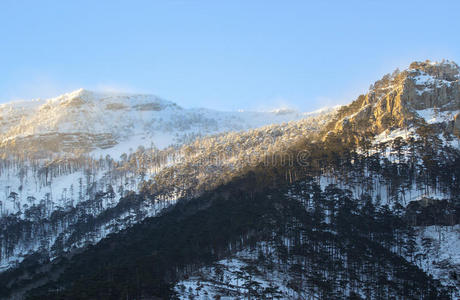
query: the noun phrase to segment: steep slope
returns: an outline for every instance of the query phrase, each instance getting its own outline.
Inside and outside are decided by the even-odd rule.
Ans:
[[[140,149],[119,161],[108,158],[100,160],[96,160],[86,157],[74,159],[65,158],[53,161],[42,168],[26,168],[27,175],[22,183],[19,177],[7,176],[6,183],[14,182],[25,186],[18,193],[14,192],[14,186],[8,186],[9,195],[3,206],[4,218],[0,220],[1,230],[1,241],[0,266],[9,267],[35,251],[46,252],[54,257],[59,252],[97,242],[108,234],[127,227],[149,216],[153,216],[182,197],[190,198],[215,187],[236,175],[245,168],[264,162],[265,155],[274,154],[273,158],[285,160],[287,157],[283,153],[288,145],[303,137],[308,132],[314,133],[325,122],[322,117],[311,117],[295,123],[274,125],[239,133],[229,133],[203,138],[177,149],[169,148],[159,151],[155,149]],[[131,192],[146,191],[149,196],[140,197],[135,201],[122,201],[123,197]],[[35,193],[39,192],[43,195],[39,197],[29,196],[29,192]],[[22,171],[13,167],[12,173]]]
[[[307,177],[290,184],[281,168],[276,168],[278,175],[265,168],[261,168],[190,201],[182,201],[158,217],[148,219],[119,234],[113,235],[81,253],[57,260],[50,264],[38,257],[26,263],[18,270],[5,273],[0,277],[2,283],[7,286],[3,295],[18,296],[28,287],[43,286],[29,292],[29,299],[159,299],[220,297],[229,299],[237,297],[299,299],[317,298],[322,299],[348,298],[353,299],[379,299],[388,297],[434,299],[449,299],[450,292],[405,258],[414,254],[414,237],[405,217],[390,212],[387,206],[375,207],[369,199],[352,199],[350,191],[330,185],[323,191],[313,179]],[[263,181],[261,177],[268,177],[271,181]]]
[[[152,216],[184,195],[196,195],[205,187],[212,188],[232,172],[237,172],[258,156],[258,146],[262,149],[291,136],[300,136],[304,130],[312,130],[320,126],[322,116],[332,114],[333,110],[304,114],[282,110],[267,113],[255,112],[218,112],[202,109],[181,109],[177,105],[151,96],[127,95],[104,95],[81,90],[44,102],[36,101],[23,106],[20,125],[8,127],[9,136],[3,149],[6,157],[0,161],[0,187],[4,193],[0,201],[0,271],[14,266],[28,255],[37,252],[44,252],[52,258],[63,251],[97,242],[108,234],[130,226],[148,216]],[[149,180],[156,182],[157,190],[154,196],[127,203],[119,200],[131,192],[137,192]],[[305,117],[295,125],[287,123],[265,127],[254,131],[223,133],[207,137],[210,133],[250,127],[265,123]],[[114,144],[105,150],[87,140],[82,144],[75,139],[66,137],[85,135],[89,132],[105,141],[109,135]],[[229,141],[233,144],[231,152],[209,158],[209,149],[218,149]],[[49,150],[49,137],[55,138],[58,146],[55,153]],[[180,174],[173,170],[188,170],[193,163],[194,174]],[[270,132],[270,138],[253,141],[252,136],[264,136]],[[208,166],[218,160],[222,163],[210,172]],[[178,143],[199,138],[196,142],[182,146]],[[152,141],[163,144],[164,149],[157,149]],[[18,146],[27,148],[22,152],[14,150]],[[27,147],[19,141],[29,142]],[[164,147],[174,141],[174,146]],[[242,155],[251,156],[243,160]],[[171,178],[171,172],[176,172]]]
[[[380,80],[371,85],[368,93],[360,96],[351,104],[340,109],[334,121],[326,126],[326,131],[340,135],[344,135],[352,131],[358,134],[349,138],[359,139],[358,135],[378,135],[386,131],[391,131],[397,128],[407,128],[425,123],[446,122],[446,132],[458,134],[458,114],[460,110],[460,98],[459,69],[458,65],[451,61],[435,62],[413,62],[407,70],[401,71],[397,70],[391,74],[387,74]],[[439,114],[439,118],[432,118],[435,113]]]
[[[5,273],[8,289],[14,293],[23,285],[33,288],[29,281],[36,275],[20,273],[32,265],[40,272],[59,262],[65,257],[73,257],[76,249],[100,242],[96,247],[105,247],[104,236],[121,231],[141,237],[147,228],[135,225],[147,219],[145,224],[159,220],[171,210],[179,220],[195,215],[195,210],[187,212],[174,208],[177,202],[185,204],[210,193],[228,199],[234,197],[249,201],[254,193],[265,193],[267,187],[271,192],[258,200],[267,201],[278,188],[286,192],[271,209],[275,209],[292,200],[313,206],[322,205],[322,209],[303,208],[310,214],[301,221],[319,217],[323,220],[313,231],[321,231],[326,242],[337,243],[325,233],[338,234],[340,227],[330,227],[343,201],[351,200],[352,214],[347,217],[360,219],[364,203],[371,203],[378,212],[374,221],[391,215],[394,221],[404,225],[374,241],[372,237],[379,233],[376,222],[364,238],[359,228],[353,228],[349,246],[365,241],[381,245],[369,250],[375,258],[384,253],[395,260],[378,262],[375,268],[382,268],[392,274],[391,283],[379,281],[382,286],[391,285],[392,295],[407,296],[407,286],[415,287],[423,281],[428,289],[415,297],[427,297],[438,284],[421,278],[432,276],[447,286],[446,293],[460,293],[457,271],[460,266],[457,256],[449,253],[443,239],[433,240],[431,229],[424,230],[424,226],[443,226],[445,235],[455,239],[456,226],[460,220],[460,165],[459,140],[455,135],[458,118],[458,66],[452,62],[430,63],[413,63],[408,70],[393,73],[376,82],[367,93],[349,105],[291,122],[238,132],[223,133],[199,138],[183,145],[158,149],[147,145],[117,159],[96,159],[86,156],[59,157],[45,164],[30,162],[25,172],[35,172],[38,185],[53,190],[59,182],[58,176],[73,174],[69,182],[78,182],[81,197],[70,196],[70,187],[62,196],[45,197],[38,203],[31,202],[29,207],[20,206],[26,194],[5,189],[10,213],[1,220],[1,256],[5,267],[19,266]],[[278,285],[284,297],[316,296],[322,298],[341,294],[356,297],[379,298],[380,286],[367,290],[353,282],[353,288],[333,286],[332,292],[316,281],[300,294],[284,281],[298,280],[299,273],[285,271],[298,266],[300,257],[291,257],[294,264],[284,261],[280,268],[259,277],[258,272],[235,271],[231,263],[227,265],[221,260],[228,257],[241,267],[249,267],[254,258],[252,248],[230,248],[221,256],[193,258],[178,250],[177,255],[186,255],[182,265],[187,271],[170,270],[168,266],[161,265],[158,275],[147,272],[142,276],[161,280],[162,292],[142,289],[142,293],[170,293],[174,290],[186,298],[191,293],[181,285],[199,288],[192,293],[213,292],[240,279],[233,277],[216,283],[215,271],[210,264],[220,259],[219,263],[228,269],[227,276],[245,275],[259,280],[263,288],[270,288],[269,276],[279,278]],[[316,259],[330,254],[328,249],[313,249],[312,262],[329,287],[329,270]],[[2,172],[7,178],[18,176],[18,184],[30,187],[29,181],[22,182],[17,174],[24,168],[24,160],[2,161],[12,171]],[[150,137],[148,121],[142,128],[125,131],[134,136],[148,136],[137,140],[142,144],[155,136],[155,129]],[[316,193],[328,198],[331,183],[348,196],[330,199],[324,203],[313,197]],[[235,285],[226,287],[231,296],[245,296],[253,288]],[[127,290],[115,290],[120,295],[138,298],[138,288],[130,286]],[[262,236],[256,250],[273,248],[273,241]],[[55,286],[51,285],[43,289],[81,289],[65,281]],[[340,253],[324,261],[331,263],[343,263],[343,249],[334,248]],[[247,186],[235,179],[255,172],[256,176]],[[301,184],[307,177],[314,177],[315,193]],[[119,135],[116,146],[109,149],[127,149],[123,142],[132,143]],[[84,255],[93,260],[101,256],[89,248]],[[214,212],[233,214],[231,207],[219,207]],[[220,188],[228,183],[237,190],[244,190],[243,194]],[[283,252],[273,252],[271,263],[281,260]],[[99,155],[106,150],[91,148],[84,151]],[[100,281],[93,291],[98,295],[105,286]],[[65,260],[55,271],[59,274],[68,265]],[[137,242],[132,246],[128,236],[125,244],[136,252]],[[297,227],[296,223],[283,222],[278,226]],[[19,277],[25,280],[18,286],[10,285]],[[131,272],[133,265],[127,261],[123,269]],[[149,254],[159,250],[149,246],[145,249]],[[345,279],[345,285],[350,285],[350,279],[338,271]],[[209,289],[204,289],[198,281],[205,281]],[[175,232],[174,237],[190,239]],[[233,234],[241,238],[238,227]],[[185,121],[189,112],[181,112]],[[181,110],[173,106],[164,110]],[[248,231],[257,236],[258,229]],[[128,284],[124,278],[116,283]],[[276,112],[283,119],[287,114]],[[398,269],[397,264],[404,266],[404,270]],[[74,282],[74,274],[67,279]],[[132,107],[125,113],[134,113]],[[450,245],[459,245],[456,239]],[[315,211],[323,213],[315,217]],[[243,282],[251,284],[247,277]]]

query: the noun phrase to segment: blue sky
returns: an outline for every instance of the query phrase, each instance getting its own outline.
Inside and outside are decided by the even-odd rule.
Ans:
[[[244,109],[267,109],[282,106],[289,106],[307,111],[330,105],[347,103],[366,90],[372,82],[397,67],[403,68],[415,60],[439,60],[443,58],[460,61],[460,1],[231,1],[40,1],[2,0],[0,6],[0,102],[21,99],[50,97],[82,87],[89,89],[152,93],[187,107],[201,106],[225,110]]]

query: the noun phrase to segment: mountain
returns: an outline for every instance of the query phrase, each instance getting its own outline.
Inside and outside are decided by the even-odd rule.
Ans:
[[[186,109],[152,96],[100,94],[82,90],[50,100],[16,104],[5,130],[9,132],[3,143],[4,156],[0,170],[5,193],[0,222],[0,258],[5,271],[0,274],[0,298],[37,299],[231,299],[235,298],[280,299],[377,299],[388,298],[411,299],[454,299],[460,297],[460,167],[459,113],[460,109],[459,67],[451,61],[434,62],[413,62],[407,70],[393,72],[372,84],[369,91],[348,105],[309,114],[280,110],[265,113],[245,112],[216,112],[203,109]],[[39,151],[50,135],[58,141],[52,150]],[[94,140],[85,144],[78,141],[82,134],[94,136]],[[29,146],[19,153],[16,145]],[[48,105],[53,113],[46,113]]]
[[[118,158],[121,154],[136,150],[138,146],[163,148],[176,144],[182,144],[199,136],[208,135],[228,131],[238,131],[270,124],[286,122],[303,118],[304,114],[291,110],[276,110],[272,112],[223,112],[206,109],[185,109],[172,102],[150,95],[91,92],[83,89],[50,99],[7,103],[0,105],[1,134],[0,139],[0,148],[5,155],[13,153],[23,153],[45,158],[51,153],[69,153],[73,154],[86,153],[97,155],[110,155]]]
[[[340,109],[335,120],[328,125],[327,129],[342,135],[344,131],[352,130],[360,134],[378,135],[393,128],[407,128],[422,123],[446,123],[448,133],[455,133],[458,138],[460,103],[459,66],[453,62],[445,61],[438,63],[427,61],[425,62],[413,62],[408,69],[401,72],[397,70],[391,74],[386,75],[371,86],[367,94],[359,96],[353,103]]]
[[[2,238],[0,245],[0,269],[9,268],[36,251],[56,252],[97,242],[111,232],[115,232],[156,213],[187,193],[189,189],[178,189],[180,177],[170,178],[161,186],[161,201],[120,202],[123,197],[131,192],[139,192],[141,186],[151,179],[159,180],[173,168],[189,163],[194,156],[191,152],[192,143],[205,144],[216,139],[227,138],[240,134],[234,132],[266,124],[279,123],[281,128],[289,126],[286,121],[325,115],[334,109],[306,114],[284,109],[271,112],[221,112],[204,109],[184,109],[173,103],[148,95],[104,94],[81,90],[50,99],[6,104],[1,106],[3,115],[3,138],[1,146],[2,158],[0,168],[0,189],[3,193],[0,203]],[[201,184],[211,186],[210,173],[203,169],[203,175],[210,180]],[[240,145],[248,149],[255,144],[244,144],[240,137]],[[23,231],[34,232],[24,236]]]

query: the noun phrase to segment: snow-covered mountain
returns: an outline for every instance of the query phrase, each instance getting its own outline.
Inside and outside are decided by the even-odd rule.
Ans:
[[[88,192],[95,183],[104,186],[108,184],[117,185],[114,180],[113,168],[122,169],[125,189],[137,191],[139,182],[149,179],[164,167],[173,165],[182,159],[183,147],[199,139],[220,134],[242,132],[266,125],[283,124],[287,126],[287,122],[320,117],[336,110],[338,108],[327,108],[315,112],[303,113],[288,109],[279,109],[267,112],[240,111],[236,112],[224,112],[201,108],[195,109],[184,109],[173,103],[151,95],[99,93],[81,89],[52,99],[15,102],[0,105],[0,151],[3,159],[0,165],[0,190],[3,196],[0,200],[0,215],[8,215],[23,212],[29,207],[43,200],[52,203],[50,210],[76,205],[91,196]],[[120,167],[129,163],[129,156],[138,151],[145,152],[150,156],[148,166],[144,166],[142,179],[134,168],[140,169],[140,165]],[[124,194],[114,190],[118,198]]]
[[[266,130],[274,130],[273,141],[278,135],[292,132],[284,128],[296,128],[295,136],[300,136],[302,130],[317,127],[321,122],[312,121],[334,112],[335,108],[306,113],[283,109],[266,112],[239,111],[235,112],[223,112],[206,109],[184,109],[173,103],[150,95],[108,94],[79,90],[53,99],[9,103],[0,106],[0,113],[3,117],[0,149],[4,157],[0,161],[0,224],[3,220],[4,236],[9,238],[0,241],[0,268],[7,268],[22,260],[25,256],[44,247],[50,250],[56,242],[66,244],[65,249],[96,242],[110,233],[124,228],[148,216],[153,216],[163,208],[173,203],[186,192],[185,188],[178,188],[180,175],[167,179],[162,186],[162,202],[158,203],[154,201],[138,203],[138,209],[143,213],[133,213],[131,207],[117,208],[120,200],[129,192],[139,192],[140,187],[150,180],[158,180],[172,168],[180,170],[197,155],[190,153],[190,146],[199,145],[199,151],[205,153],[224,140],[232,140],[234,144],[233,158],[227,161],[226,168],[238,170],[246,160],[236,158],[256,145],[249,140],[256,133],[247,130],[259,130],[261,134],[266,131],[253,128],[269,125]],[[11,229],[7,217],[50,225],[54,230],[42,230],[43,227],[36,227],[33,240],[20,234],[13,239],[6,231]],[[96,218],[109,209],[118,211],[112,218],[104,219],[96,228],[84,233],[72,226],[77,223],[88,222],[85,216]],[[212,175],[223,171],[208,172],[203,169],[202,182],[194,188],[206,185],[211,186]],[[63,227],[51,225],[56,214],[66,214],[68,219]],[[292,127],[289,123],[298,121],[308,123]]]
[[[408,69],[394,72],[375,82],[367,92],[348,105],[311,113],[300,113],[285,108],[268,112],[221,112],[205,109],[184,109],[173,103],[153,96],[126,94],[106,94],[80,90],[53,99],[11,103],[0,106],[2,135],[0,147],[3,157],[0,161],[0,269],[4,270],[16,266],[35,253],[52,260],[90,244],[96,244],[110,234],[120,232],[162,212],[173,210],[174,205],[195,199],[251,172],[258,174],[257,184],[249,188],[242,185],[241,190],[258,190],[260,186],[277,186],[276,180],[284,180],[290,190],[283,197],[302,203],[309,214],[315,212],[315,197],[321,194],[331,203],[325,205],[321,231],[337,234],[327,228],[337,212],[333,205],[340,205],[332,195],[336,189],[343,190],[357,205],[356,215],[362,214],[363,204],[369,198],[381,215],[376,222],[392,213],[412,226],[413,232],[407,233],[408,228],[401,228],[395,234],[398,246],[387,241],[381,243],[388,253],[396,255],[450,286],[458,284],[458,278],[451,274],[460,268],[459,257],[448,246],[458,247],[458,223],[455,211],[458,200],[458,171],[460,136],[460,100],[459,67],[450,61],[412,63]],[[223,269],[223,278],[213,265],[185,272],[191,276],[175,283],[175,291],[182,297],[217,295],[223,290],[232,297],[250,293],[249,286],[258,281],[268,295],[297,298],[317,293],[298,289],[288,282],[298,280],[298,271],[291,272],[303,259],[297,258],[274,269],[262,276],[249,267],[258,259],[258,252],[246,247],[217,262]],[[265,239],[259,246],[277,262],[286,255],[267,245]],[[306,186],[299,187],[299,179],[306,175],[315,188],[306,194]],[[449,243],[434,237],[437,225],[443,225],[442,233],[449,238]],[[363,285],[352,289],[361,296],[374,294]],[[427,222],[419,219],[432,209],[438,219]],[[281,235],[285,247],[291,250],[298,237],[286,241]],[[411,250],[403,250],[403,243],[411,238]],[[322,288],[312,283],[311,290],[319,292]],[[382,242],[369,233],[373,244]],[[333,258],[342,263],[343,257],[333,254]],[[326,246],[322,255],[331,249]]]
[[[0,149],[7,152],[34,154],[45,158],[52,153],[91,153],[95,155],[110,155],[117,158],[123,153],[136,150],[138,146],[162,148],[191,141],[197,137],[228,131],[239,131],[270,124],[286,122],[303,118],[306,115],[293,110],[280,109],[269,112],[254,112],[248,111],[224,112],[201,108],[193,109],[185,109],[172,102],[150,95],[110,93],[100,93],[81,89],[52,99],[15,102],[0,105]]]

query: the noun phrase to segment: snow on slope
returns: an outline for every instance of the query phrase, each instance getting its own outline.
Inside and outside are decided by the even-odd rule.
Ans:
[[[460,274],[460,225],[452,226],[431,226],[418,228],[417,243],[417,252],[415,256],[415,263],[429,274],[438,279],[442,279],[444,284],[457,287],[454,291],[456,299],[460,299],[460,279],[457,274]]]
[[[256,249],[246,249],[238,252],[230,258],[223,259],[208,267],[204,267],[198,271],[195,275],[188,278],[177,283],[174,288],[180,299],[198,299],[202,300],[207,299],[236,299],[245,298],[252,294],[263,295],[267,299],[298,299],[299,294],[289,286],[289,282],[292,278],[286,271],[287,267],[280,265],[274,269],[270,270],[260,270],[263,268],[258,258],[259,253]],[[258,247],[269,251],[273,256],[277,256],[275,252],[274,247],[265,243],[260,243]],[[312,295],[302,294],[307,297]]]
[[[374,146],[375,145],[382,143],[390,142],[394,140],[399,137],[404,139],[405,140],[411,137],[417,138],[415,137],[417,137],[415,133],[415,128],[411,127],[413,128],[398,128],[391,131],[385,131],[378,135],[374,137],[373,142]]]
[[[105,147],[97,147],[93,144],[87,145],[78,144],[78,140],[70,141],[72,151],[85,152],[96,159],[109,155],[117,161],[123,153],[128,154],[135,151],[140,146],[147,148],[153,147],[162,149],[172,145],[178,145],[193,141],[195,138],[224,132],[246,130],[272,124],[282,123],[323,114],[337,108],[324,109],[309,113],[301,113],[292,110],[282,109],[266,112],[241,111],[237,112],[223,112],[200,108],[194,109],[184,109],[172,102],[150,95],[107,93],[98,93],[81,89],[52,99],[15,102],[0,105],[0,144],[8,154],[10,142],[14,146],[18,140],[31,140],[29,151],[44,151],[47,157],[35,164],[40,167],[53,156],[46,150],[49,143],[44,137],[56,135],[58,143],[63,142],[67,138],[59,135],[74,135],[85,134],[82,139],[89,135],[111,140],[101,144]],[[68,199],[75,199],[79,185],[85,192],[89,187],[86,175],[82,171],[53,177],[53,183],[40,181],[37,177],[37,167],[33,168],[31,163],[25,162],[20,167],[10,164],[0,171],[0,193],[5,194],[0,199],[0,215],[7,215],[24,209],[24,205],[29,206],[36,204],[47,197],[58,206],[65,207],[69,205]],[[95,173],[91,182],[100,181],[106,171]],[[61,155],[67,155],[66,149],[61,148]],[[137,186],[140,179],[132,177]],[[10,198],[16,193],[17,199]],[[79,183],[83,178],[83,188]],[[30,197],[35,197],[35,204]]]
[[[99,93],[81,89],[52,99],[17,102],[0,105],[0,144],[5,145],[11,142],[53,135],[62,135],[61,139],[67,138],[73,151],[80,148],[83,152],[94,151],[94,155],[103,155],[110,154],[116,158],[123,153],[128,153],[130,149],[135,150],[138,146],[164,148],[170,145],[186,143],[198,136],[203,136],[220,132],[245,130],[275,123],[281,123],[300,119],[308,115],[291,110],[277,110],[270,112],[253,112],[249,111],[229,112],[224,112],[201,108],[185,109],[172,102],[150,95],[109,93]],[[97,145],[84,145],[77,137],[81,135],[91,135],[98,141]],[[35,146],[40,149],[40,144]]]
[[[452,111],[440,111],[436,109],[432,108],[427,108],[429,109],[419,110],[416,111],[419,116],[424,119],[427,124],[431,124],[440,123],[446,122],[454,120],[455,115],[459,113],[460,111],[460,110]]]
[[[265,252],[270,252],[273,257],[278,257],[272,245],[262,243],[253,249],[246,249],[238,252],[230,257],[221,260],[209,266],[203,267],[193,275],[176,283],[174,288],[180,299],[215,299],[220,295],[220,299],[229,299],[246,298],[251,290],[259,295],[263,295],[268,299],[314,299],[320,296],[305,292],[300,296],[297,291],[292,289],[289,283],[293,278],[288,271],[292,265],[288,261],[285,266],[273,263],[273,269],[267,269],[261,270],[263,266],[258,259],[258,252],[263,248]],[[460,274],[460,225],[454,226],[431,226],[418,228],[417,243],[417,251],[414,263],[436,279],[441,279],[443,283],[458,288],[453,290],[454,299],[460,298],[460,280],[455,278],[453,274]],[[365,293],[360,291],[364,298]]]
[[[132,153],[141,145],[149,155],[157,153],[154,148],[165,148],[172,144],[178,146],[199,137],[231,131],[238,131],[278,123],[283,123],[328,113],[328,109],[310,113],[301,113],[289,110],[278,110],[270,112],[222,112],[205,109],[184,109],[171,102],[147,95],[119,94],[105,94],[80,90],[48,100],[37,100],[0,105],[0,146],[4,156],[0,161],[0,224],[7,226],[7,215],[20,220],[32,220],[36,222],[47,222],[54,212],[70,214],[75,210],[77,215],[91,215],[95,217],[107,210],[114,208],[128,191],[137,191],[139,184],[176,161],[168,159],[145,170],[142,176],[135,162],[128,169],[127,156],[119,157],[124,153]],[[72,216],[70,223],[55,230],[33,238],[31,242],[25,237],[19,236],[16,245],[6,245],[0,238],[0,249],[8,249],[0,255],[0,270],[6,269],[21,261],[24,257],[46,244],[49,249],[61,234],[66,238],[73,233],[72,222],[78,219]],[[139,209],[145,216],[122,212],[117,218],[121,221],[113,220],[98,227],[95,232],[82,238],[77,237],[71,247],[96,242],[118,228],[125,228],[140,218],[154,215],[166,205],[173,204],[178,195],[172,195],[170,199],[157,203],[146,203]],[[20,141],[30,141],[22,147],[30,151],[41,151],[45,156],[28,158],[4,155],[14,153]],[[50,135],[58,145],[66,143],[71,147],[58,149],[54,154],[47,148]],[[107,193],[110,186],[113,191],[109,200],[105,195],[97,206],[92,205],[98,193]],[[85,141],[89,137],[97,137],[99,143],[79,144],[79,140]],[[175,153],[175,149],[166,149],[164,153]],[[114,159],[106,158],[107,154]]]

